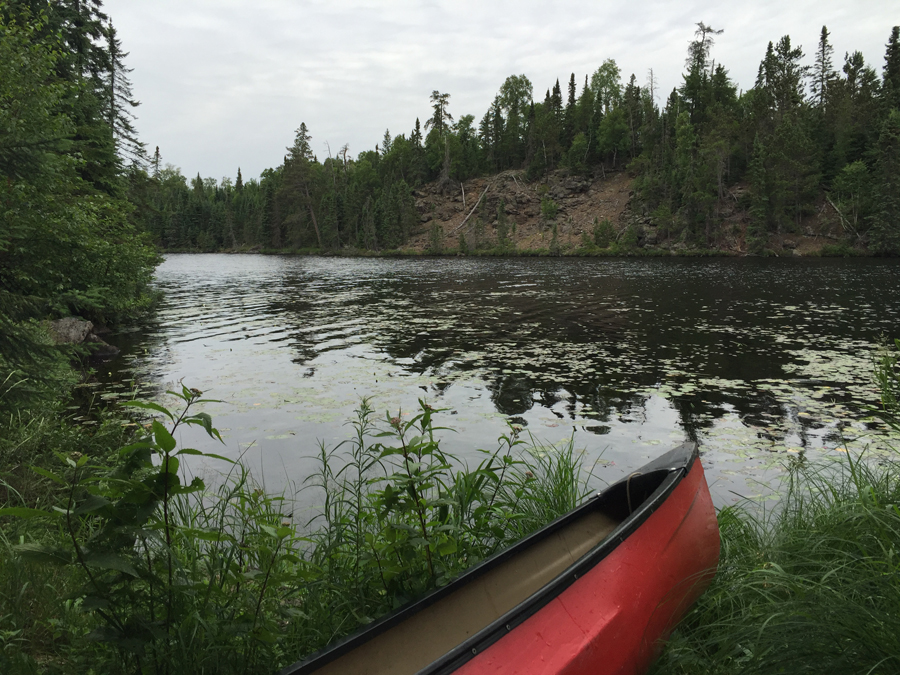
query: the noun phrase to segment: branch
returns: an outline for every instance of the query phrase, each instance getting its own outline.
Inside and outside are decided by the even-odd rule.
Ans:
[[[832,201],[826,193],[826,200],[832,207],[838,215],[840,219],[842,226],[844,230],[853,234],[859,239],[859,234],[856,229],[849,221]]]
[[[463,227],[477,208],[481,201],[484,197],[491,186],[490,182],[480,197],[469,213],[459,226],[450,232],[449,235],[451,235],[455,233]]]

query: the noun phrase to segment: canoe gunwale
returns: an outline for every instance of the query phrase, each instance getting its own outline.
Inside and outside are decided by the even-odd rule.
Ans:
[[[625,512],[618,526],[599,543],[546,585],[500,617],[421,670],[419,675],[444,675],[456,670],[466,662],[489,647],[540,610],[611,553],[643,524],[666,500],[688,473],[699,455],[696,444],[684,443],[586,500],[583,504],[524,538],[512,546],[489,557],[463,573],[447,585],[432,591],[422,598],[383,617],[331,645],[280,671],[278,675],[307,675],[387,631],[511,559],[526,549],[594,510],[609,512],[629,508],[623,499],[623,492],[630,492],[639,505],[630,513]]]

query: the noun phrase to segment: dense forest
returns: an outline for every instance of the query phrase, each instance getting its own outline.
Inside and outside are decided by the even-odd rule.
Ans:
[[[509,76],[480,120],[469,114],[454,118],[450,111],[450,93],[432,92],[433,115],[422,124],[418,118],[409,134],[389,134],[373,149],[350,158],[347,146],[320,162],[311,149],[311,131],[302,123],[281,164],[246,182],[238,169],[236,179],[186,178],[175,168],[163,165],[158,147],[149,162],[147,175],[137,172],[130,192],[145,228],[164,249],[220,250],[237,248],[386,250],[403,246],[419,219],[412,192],[433,180],[444,190],[458,190],[458,181],[511,169],[523,171],[527,180],[540,181],[556,169],[590,178],[626,168],[635,178],[635,206],[667,235],[699,248],[711,247],[723,223],[719,213],[723,200],[735,198],[749,215],[748,250],[762,250],[769,235],[796,232],[803,217],[827,202],[843,231],[846,242],[882,254],[900,253],[900,111],[900,28],[889,32],[881,77],[857,50],[838,63],[824,25],[810,65],[804,51],[785,36],[765,48],[754,87],[743,92],[711,54],[719,31],[701,22],[688,46],[682,83],[669,93],[661,107],[653,72],[642,86],[632,74],[626,84],[614,59],[608,59],[580,84],[572,73],[564,90],[558,81],[536,102],[531,81],[524,75]]]
[[[131,94],[122,47],[98,0],[70,0],[51,3],[0,0],[0,411],[48,396],[52,398],[66,386],[69,355],[53,346],[39,320],[76,315],[100,324],[112,323],[145,308],[152,299],[147,287],[158,257],[150,237],[140,231],[140,218],[128,197],[131,188],[143,175],[139,164],[144,151],[134,132],[132,110],[136,104]]]

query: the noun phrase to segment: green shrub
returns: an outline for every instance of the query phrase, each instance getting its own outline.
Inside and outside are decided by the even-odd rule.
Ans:
[[[594,244],[600,248],[608,248],[615,239],[616,233],[613,225],[608,219],[598,222],[595,217],[592,232]]]
[[[553,199],[548,196],[544,196],[541,201],[541,214],[543,219],[547,222],[555,221],[558,211],[558,205]]]

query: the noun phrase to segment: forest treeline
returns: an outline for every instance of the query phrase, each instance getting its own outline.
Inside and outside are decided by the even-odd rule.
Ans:
[[[450,114],[450,93],[431,93],[432,116],[406,133],[385,136],[376,147],[351,159],[346,146],[320,161],[311,148],[311,131],[302,123],[281,164],[256,179],[217,180],[198,176],[190,180],[163,163],[158,148],[149,162],[147,179],[134,183],[132,194],[146,229],[164,249],[214,250],[245,247],[308,249],[392,249],[404,245],[421,214],[416,211],[412,190],[432,181],[456,191],[455,182],[510,169],[524,170],[528,179],[539,180],[558,168],[589,177],[627,168],[635,177],[636,206],[665,234],[697,247],[712,247],[723,224],[719,214],[724,199],[738,198],[750,217],[747,238],[750,250],[762,250],[769,235],[797,232],[803,217],[826,203],[850,245],[866,246],[875,253],[900,254],[900,27],[890,30],[881,75],[857,51],[836,59],[826,26],[810,60],[788,35],[766,47],[753,88],[740,92],[724,66],[712,57],[715,38],[722,32],[701,22],[688,46],[682,83],[657,105],[660,95],[652,70],[643,86],[633,74],[625,83],[615,60],[608,59],[580,84],[572,73],[564,90],[558,80],[538,101],[526,75],[508,76],[482,118]]]

